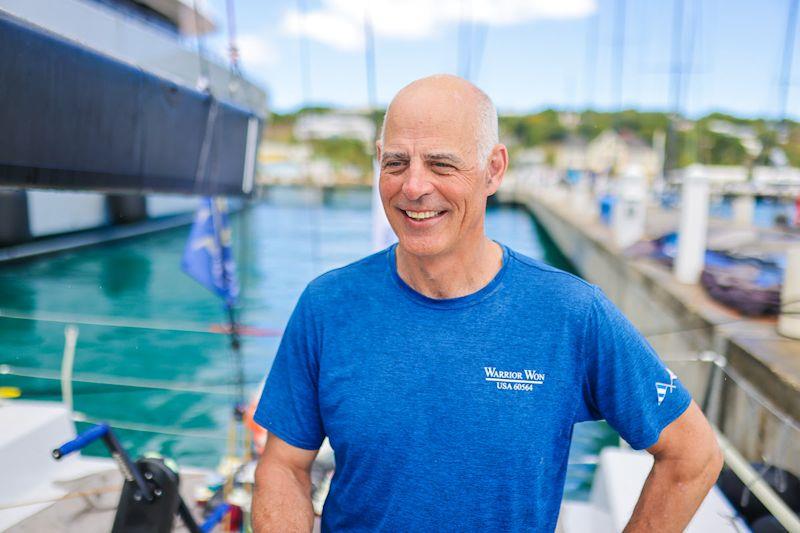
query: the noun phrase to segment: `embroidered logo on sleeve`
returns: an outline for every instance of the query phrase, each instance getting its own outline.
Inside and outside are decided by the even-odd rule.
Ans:
[[[666,397],[668,393],[673,391],[676,387],[674,383],[678,378],[671,370],[667,368],[670,379],[669,383],[660,382],[656,382],[655,384],[657,392],[658,405],[660,406]]]

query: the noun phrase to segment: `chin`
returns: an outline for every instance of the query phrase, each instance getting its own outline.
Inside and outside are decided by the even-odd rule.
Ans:
[[[427,257],[439,255],[447,250],[446,244],[437,239],[414,237],[400,235],[398,239],[398,246],[405,252],[410,255],[420,257]]]

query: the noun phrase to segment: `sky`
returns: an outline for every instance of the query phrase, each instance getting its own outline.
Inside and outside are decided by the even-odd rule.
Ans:
[[[676,108],[690,117],[717,110],[741,116],[777,117],[780,110],[779,96],[781,65],[791,0],[684,0],[680,55],[673,52],[674,0],[234,0],[236,33],[244,74],[267,89],[272,110],[279,112],[292,111],[304,105],[327,105],[361,109],[369,105],[364,41],[365,16],[368,12],[373,27],[377,105],[385,106],[399,89],[417,78],[437,73],[459,74],[469,78],[490,95],[501,113],[524,113],[551,107],[562,109],[614,109],[667,110]],[[206,46],[223,56],[227,45],[226,0],[206,0],[219,30],[206,37]],[[800,30],[794,42],[787,112],[794,118],[800,117]],[[676,100],[670,73],[675,66],[682,74],[680,98]]]

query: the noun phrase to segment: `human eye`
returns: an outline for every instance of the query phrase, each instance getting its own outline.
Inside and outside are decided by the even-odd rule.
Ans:
[[[396,159],[392,159],[384,162],[383,165],[383,169],[388,170],[397,170],[401,169],[405,164],[404,160]]]
[[[452,164],[441,161],[436,161],[432,163],[432,165],[436,170],[441,171],[449,171],[455,168]]]

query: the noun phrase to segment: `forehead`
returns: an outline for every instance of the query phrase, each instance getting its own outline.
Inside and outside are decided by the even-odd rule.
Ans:
[[[448,95],[424,93],[420,94],[399,95],[392,104],[386,119],[386,125],[384,135],[384,150],[422,150],[435,149],[463,151],[469,151],[477,140],[477,114],[476,107],[472,100],[456,94]]]

